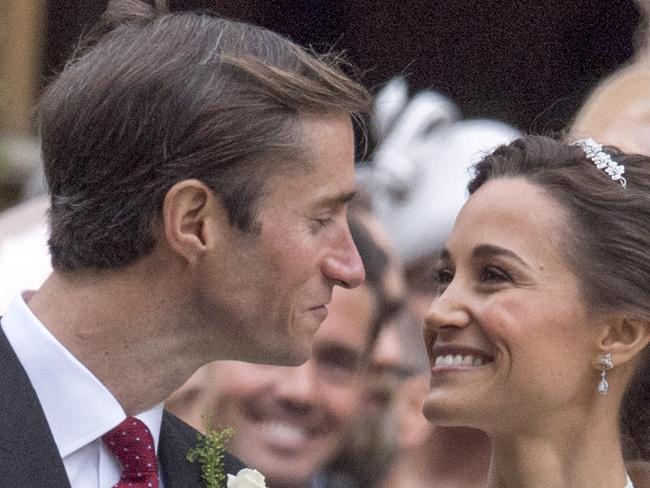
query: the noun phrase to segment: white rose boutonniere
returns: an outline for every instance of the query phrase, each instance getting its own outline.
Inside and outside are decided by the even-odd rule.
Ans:
[[[267,488],[264,476],[256,470],[247,468],[240,470],[236,476],[229,474],[227,476],[227,488]]]

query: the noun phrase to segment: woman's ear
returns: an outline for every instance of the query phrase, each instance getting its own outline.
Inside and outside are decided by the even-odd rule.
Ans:
[[[599,357],[610,352],[614,367],[624,364],[634,359],[650,342],[650,321],[630,318],[619,318],[611,320],[605,328],[600,336],[598,345]],[[601,366],[598,362],[598,358],[594,358],[594,366],[599,370]]]
[[[217,220],[222,219],[224,211],[219,200],[212,191],[201,181],[194,179],[186,179],[175,184],[168,190],[163,202],[162,216],[164,229],[164,236],[170,248],[190,263],[196,263],[200,258],[214,243],[214,228]]]

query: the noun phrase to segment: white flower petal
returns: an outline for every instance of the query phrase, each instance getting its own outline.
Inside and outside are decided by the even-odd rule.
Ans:
[[[227,476],[227,488],[267,488],[265,482],[265,477],[255,469],[245,468],[240,470],[236,476],[229,474]]]

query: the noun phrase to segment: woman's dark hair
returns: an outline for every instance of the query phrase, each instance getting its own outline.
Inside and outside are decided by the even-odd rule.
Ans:
[[[587,158],[582,148],[542,136],[527,136],[502,146],[475,165],[473,178],[468,185],[470,196],[491,179],[520,177],[540,187],[559,202],[568,213],[568,222],[563,249],[568,263],[579,278],[585,303],[593,309],[605,312],[622,311],[631,319],[650,321],[650,157],[626,154],[614,147],[607,146],[603,149],[618,163],[625,166],[626,189]],[[650,350],[647,346],[642,354],[635,374],[624,397],[621,409],[621,423],[626,459],[650,460]]]
[[[51,196],[51,236],[49,241],[53,267],[62,270],[114,268],[124,266],[152,251],[155,243],[152,228],[168,189],[180,180],[194,178],[201,180],[219,196],[233,224],[244,230],[255,230],[256,208],[268,177],[288,165],[309,170],[299,117],[309,115],[346,114],[354,118],[369,109],[370,97],[364,88],[344,74],[341,57],[312,54],[283,37],[265,29],[199,12],[168,12],[165,0],[110,0],[101,25],[80,48],[43,95],[39,108],[39,125],[46,178]]]

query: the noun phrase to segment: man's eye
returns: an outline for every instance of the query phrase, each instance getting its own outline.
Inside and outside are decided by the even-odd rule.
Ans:
[[[360,357],[350,351],[334,350],[328,350],[326,351],[315,351],[314,358],[318,368],[321,373],[330,378],[336,378],[340,380],[353,375],[358,372],[361,366],[361,362]]]
[[[358,362],[356,358],[350,355],[335,355],[333,354],[327,357],[323,357],[319,358],[319,366],[323,368],[331,370],[350,371],[355,371],[359,366]]]
[[[313,220],[317,226],[317,227],[321,228],[328,227],[332,222],[332,218],[327,217],[329,218],[317,218],[313,219]]]

